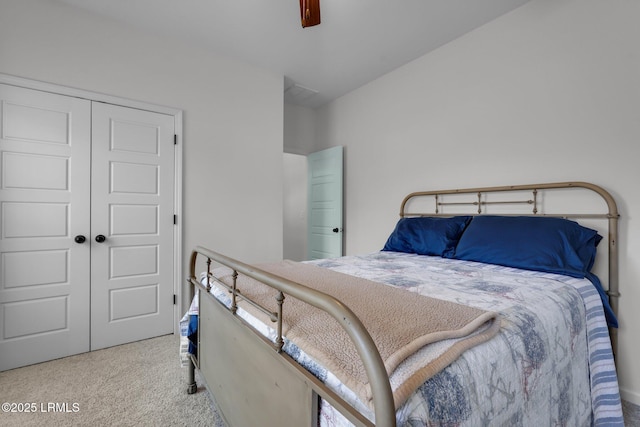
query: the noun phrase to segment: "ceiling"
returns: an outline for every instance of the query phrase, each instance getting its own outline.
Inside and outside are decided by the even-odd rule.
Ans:
[[[183,41],[225,56],[232,57],[285,76],[285,102],[316,108],[351,91],[520,6],[529,0],[320,0],[321,22],[320,26],[301,28],[299,0],[56,0],[155,35]]]

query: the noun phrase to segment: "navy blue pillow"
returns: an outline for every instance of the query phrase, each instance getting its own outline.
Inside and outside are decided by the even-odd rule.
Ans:
[[[390,251],[412,253],[423,255],[439,256],[451,258],[460,237],[472,217],[466,216],[458,216],[456,217],[413,217],[400,219],[385,245],[382,251]]]
[[[478,216],[473,218],[460,239],[456,248],[454,258],[488,263],[539,271],[563,274],[575,277],[585,277],[592,267],[595,259],[596,248],[602,237],[594,230],[581,226],[577,222],[555,217],[536,217]]]
[[[594,230],[581,226],[576,222],[560,218],[546,217],[477,216],[472,219],[459,241],[453,257],[457,259],[475,261],[531,270],[561,274],[581,278],[586,277],[594,284],[600,295],[608,324],[617,328],[618,322],[609,304],[608,298],[598,278],[590,272],[595,260],[596,248],[602,237]]]

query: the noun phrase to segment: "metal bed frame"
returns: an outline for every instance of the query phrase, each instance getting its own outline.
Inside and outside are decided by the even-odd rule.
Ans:
[[[390,383],[381,358],[368,332],[351,310],[333,297],[271,274],[221,254],[202,247],[196,247],[190,256],[189,297],[192,301],[197,288],[199,297],[198,354],[192,357],[188,370],[188,394],[196,392],[195,367],[199,369],[225,420],[231,426],[257,425],[266,426],[297,425],[317,426],[318,404],[319,398],[324,399],[357,426],[395,426],[395,411]],[[499,215],[533,215],[606,220],[608,239],[608,294],[611,306],[616,316],[618,309],[618,257],[617,244],[619,215],[615,201],[609,192],[598,186],[587,182],[563,182],[554,183],[415,192],[406,196],[401,204],[400,217],[426,216],[484,215],[492,205],[531,205],[531,213],[499,213]],[[282,323],[285,301],[289,295],[330,314],[344,329],[351,339],[363,363],[372,388],[375,424],[365,417],[296,362],[283,351]],[[541,213],[541,192],[581,188],[597,194],[606,204],[606,210],[598,213]],[[240,272],[278,290],[277,303],[278,311],[272,312],[245,298],[236,286],[235,279]],[[276,325],[277,338],[274,344],[236,315],[237,301],[240,297],[268,314]],[[233,269],[233,285],[226,287],[231,296],[232,303],[229,309],[209,293],[211,280],[219,282],[210,269],[213,262]],[[206,257],[208,285],[204,286],[196,278],[197,257]],[[415,201],[428,199],[435,212],[410,211],[410,207]],[[488,195],[500,193],[522,197],[523,192],[531,192],[531,198],[499,200],[490,200]],[[477,208],[476,212],[442,212],[452,206]],[[614,357],[617,349],[617,334],[615,329],[609,328]],[[462,201],[455,194],[473,198]]]

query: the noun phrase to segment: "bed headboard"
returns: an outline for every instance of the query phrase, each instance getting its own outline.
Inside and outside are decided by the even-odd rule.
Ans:
[[[400,217],[423,216],[492,215],[507,215],[552,216],[576,220],[599,231],[603,236],[608,235],[608,251],[604,254],[599,252],[596,263],[608,273],[600,275],[606,284],[607,294],[612,309],[617,317],[619,292],[618,283],[618,223],[619,215],[616,203],[611,194],[601,187],[587,182],[560,182],[539,184],[473,188],[415,192],[406,196],[402,202],[400,210]],[[610,327],[610,333],[614,355],[617,350],[617,330]],[[607,258],[604,267],[598,259]]]

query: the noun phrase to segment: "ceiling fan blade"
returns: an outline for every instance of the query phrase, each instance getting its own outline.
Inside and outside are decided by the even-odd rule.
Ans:
[[[300,0],[301,22],[303,28],[320,24],[320,9],[319,0]]]

